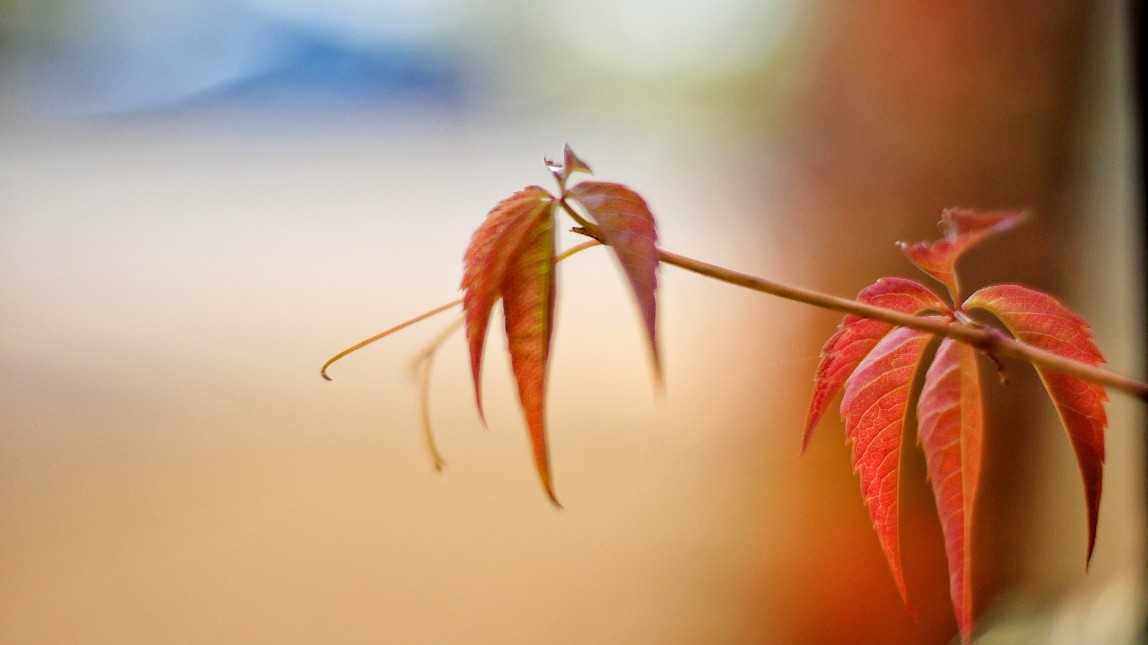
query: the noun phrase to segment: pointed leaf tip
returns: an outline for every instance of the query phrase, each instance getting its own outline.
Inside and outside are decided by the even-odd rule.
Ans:
[[[560,501],[558,499],[554,490],[550,472],[548,470],[543,473],[543,471],[539,471],[539,475],[542,486],[546,494],[548,499],[555,508],[560,509],[564,508]]]
[[[661,383],[662,373],[656,331],[656,311],[657,271],[659,264],[656,224],[653,215],[644,199],[638,194],[624,185],[606,182],[585,181],[570,189],[570,193],[597,224],[604,243],[608,245],[620,263],[636,299],[647,337],[654,368],[656,382]]]

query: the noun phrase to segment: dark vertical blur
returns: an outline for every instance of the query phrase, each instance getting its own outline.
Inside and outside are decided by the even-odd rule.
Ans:
[[[878,275],[906,274],[907,265],[891,245],[895,239],[933,239],[940,210],[950,206],[1033,209],[1035,216],[1026,226],[976,250],[962,263],[965,294],[991,282],[1017,282],[1060,294],[1076,266],[1065,258],[1080,257],[1078,233],[1086,225],[1074,203],[1083,118],[1083,80],[1094,60],[1096,4],[1067,1],[916,3],[863,2],[829,4],[815,52],[814,84],[801,102],[803,126],[796,138],[807,184],[803,223],[809,246],[822,249],[818,285],[834,292],[855,293]],[[795,566],[811,571],[793,613],[795,642],[840,642],[854,634],[859,642],[945,642],[954,632],[946,590],[943,550],[922,463],[908,440],[902,476],[902,533],[910,594],[918,599],[918,623],[909,616],[894,593],[859,591],[859,580],[840,571],[865,560],[842,552],[868,548],[865,536],[825,534]],[[1035,467],[1048,436],[1043,392],[1028,368],[1008,364],[1009,386],[997,388],[995,375],[983,375],[988,390],[985,465],[975,529],[975,592],[978,614],[993,605],[1003,591],[1025,582],[1025,553],[1035,538],[1028,509],[1039,492],[1034,486]],[[802,619],[829,597],[833,606],[851,608],[831,621]],[[831,467],[823,476],[847,491],[857,485],[847,474]],[[880,566],[869,564],[864,579],[881,575]]]
[[[1148,194],[1145,170],[1145,84],[1144,75],[1146,71],[1144,59],[1148,52],[1145,47],[1144,20],[1145,14],[1143,4],[1140,0],[1129,0],[1130,21],[1128,25],[1129,37],[1133,45],[1135,130],[1137,139],[1136,167],[1135,172],[1138,203],[1139,231],[1141,244],[1140,255],[1140,274],[1144,277],[1141,296],[1142,318],[1148,320]],[[1148,442],[1144,442],[1142,457],[1142,472],[1148,473]],[[1148,535],[1143,543],[1143,555],[1148,562]],[[1146,488],[1144,500],[1148,504],[1148,477],[1143,481]],[[1141,374],[1148,373],[1148,359],[1141,366]],[[1144,599],[1144,615],[1148,617],[1148,599]],[[1143,343],[1148,347],[1148,327]],[[1148,434],[1148,417],[1146,417],[1144,430]],[[1144,629],[1148,636],[1148,619]],[[1148,505],[1143,512],[1148,516]]]

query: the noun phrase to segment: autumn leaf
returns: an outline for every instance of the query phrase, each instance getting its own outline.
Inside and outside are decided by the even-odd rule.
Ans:
[[[548,192],[537,186],[530,186],[497,204],[474,234],[464,257],[463,305],[476,403],[482,417],[481,372],[487,329],[494,304],[502,299],[509,352],[519,396],[530,435],[536,468],[546,492],[557,505],[552,486],[545,431],[545,394],[555,299],[554,267],[556,260],[554,212],[557,202]],[[584,182],[566,192],[565,185],[571,173],[589,173],[591,168],[566,146],[562,164],[546,161],[562,192],[577,201],[593,219],[603,242],[611,247],[620,262],[634,292],[644,322],[658,379],[661,374],[656,338],[657,238],[653,216],[643,198],[625,186],[603,182]]]
[[[878,537],[900,593],[906,597],[897,538],[897,515],[900,448],[913,381],[931,335],[848,314],[822,350],[803,437],[803,451],[831,399],[844,387],[841,410],[852,445],[852,460]],[[950,592],[963,642],[969,640],[973,624],[971,536],[982,456],[984,424],[976,349],[948,338],[942,341],[924,377],[924,385],[917,404],[918,438],[924,451],[943,533],[949,567]],[[883,278],[861,292],[856,301],[914,315],[941,313],[955,325],[974,325],[966,313],[971,309],[984,309],[997,317],[1017,340],[1056,355],[1095,367],[1104,361],[1085,322],[1049,295],[1013,284],[984,287],[960,305],[948,305],[920,283],[898,278]],[[1106,393],[1100,384],[1040,366],[1036,367],[1071,440],[1083,478],[1088,516],[1089,559],[1094,548],[1102,482]],[[956,304],[960,290],[955,264],[963,252],[981,241],[1018,223],[1025,214],[1005,211],[986,213],[947,209],[942,216],[943,238],[932,243],[899,244],[910,262],[945,285]]]
[[[481,366],[487,328],[492,307],[501,297],[511,362],[533,449],[535,463],[542,485],[553,502],[557,504],[552,487],[546,443],[544,411],[546,376],[553,325],[555,245],[552,196],[540,187],[530,186],[499,203],[475,233],[464,257],[463,306],[477,406],[482,415],[480,382]]]
[[[531,440],[536,468],[544,488],[554,503],[558,503],[553,491],[546,441],[544,411],[546,379],[552,333],[555,296],[554,266],[555,246],[553,217],[544,217],[536,220],[508,270],[503,285],[504,311],[508,348],[519,395]]]
[[[523,241],[541,218],[549,218],[552,198],[547,191],[537,186],[529,186],[496,204],[474,234],[464,256],[464,271],[460,287],[464,291],[463,306],[466,322],[466,331],[477,406],[480,416],[484,416],[481,395],[481,370],[487,329],[492,308],[501,297],[504,279]]]
[[[995,315],[1017,339],[1055,354],[1093,365],[1100,365],[1104,360],[1093,340],[1087,323],[1049,295],[1022,286],[1005,284],[986,287],[974,293],[965,303],[966,307],[983,309]],[[1070,439],[1083,479],[1088,518],[1088,544],[1087,559],[1090,560],[1095,543],[1105,455],[1104,438],[1107,421],[1105,406],[1107,396],[1103,387],[1095,383],[1037,366],[1037,371],[1056,408],[1059,417]]]
[[[1144,384],[1094,368],[1104,361],[1085,322],[1050,296],[1024,287],[1005,285],[982,288],[961,304],[956,264],[963,253],[985,239],[1017,224],[1025,214],[1006,211],[981,213],[951,208],[942,214],[940,241],[899,245],[909,260],[947,288],[953,304],[947,303],[922,284],[901,278],[884,278],[863,290],[854,302],[785,285],[658,250],[655,221],[644,199],[624,185],[590,180],[567,189],[571,175],[592,171],[567,145],[561,163],[546,162],[558,185],[558,198],[537,186],[529,186],[497,204],[473,235],[464,257],[462,304],[476,403],[482,417],[481,372],[486,336],[494,305],[502,299],[507,346],[540,480],[555,505],[547,449],[545,418],[545,392],[554,322],[556,261],[588,246],[582,245],[556,256],[556,210],[560,207],[573,216],[583,233],[611,247],[628,280],[641,315],[657,377],[661,378],[657,325],[657,273],[660,261],[740,286],[836,310],[850,311],[822,350],[803,436],[803,450],[832,399],[843,390],[840,408],[864,500],[898,590],[908,605],[898,534],[901,449],[918,373],[925,371],[916,411],[918,432],[942,527],[949,567],[950,593],[962,640],[968,642],[973,624],[971,534],[982,459],[984,420],[976,352],[987,348],[1034,363],[1070,438],[1083,477],[1088,518],[1089,558],[1093,552],[1102,484],[1106,393],[1091,378],[1142,395]],[[438,468],[442,463],[430,434],[426,392],[432,358],[444,335],[419,358],[423,416],[428,446]],[[324,378],[331,363],[401,329],[458,304],[458,300],[417,316],[337,353],[319,369]],[[968,309],[984,309],[997,317],[1019,342],[1004,341],[1002,333],[988,330],[968,317]],[[927,370],[923,366],[937,337],[943,336]],[[876,316],[902,326],[858,316]]]
[[[959,282],[955,268],[956,261],[967,250],[987,237],[1011,228],[1024,219],[1025,212],[1001,211],[982,213],[961,209],[947,209],[943,212],[940,225],[943,235],[942,239],[929,243],[923,242],[911,245],[903,242],[897,244],[908,258],[920,269],[946,286],[955,304],[960,300]]]
[[[893,328],[891,324],[850,314],[845,317],[837,331],[824,345],[815,378],[814,390],[808,412],[802,444],[803,452],[808,445],[814,430],[827,407],[857,366],[881,339]],[[857,301],[910,314],[947,311],[948,307],[933,292],[917,282],[901,278],[882,278],[859,293]]]
[[[902,437],[906,421],[914,378],[932,335],[900,326],[881,338],[855,369],[846,384],[840,409],[846,425],[846,435],[852,442],[852,463],[855,472],[859,473],[863,496],[898,589],[908,606],[909,600],[902,573],[898,534],[899,478]]]
[[[650,209],[642,197],[624,185],[606,182],[586,181],[571,188],[569,192],[593,219],[605,244],[609,245],[619,261],[635,296],[646,331],[657,380],[661,381],[661,370],[656,331],[656,299],[658,258],[656,225]]]
[[[963,642],[968,642],[973,622],[971,546],[972,514],[976,497],[982,458],[983,430],[983,413],[978,369],[974,349],[948,338],[941,342],[926,376],[918,405],[918,439],[923,448],[944,538],[949,571],[951,597]]]

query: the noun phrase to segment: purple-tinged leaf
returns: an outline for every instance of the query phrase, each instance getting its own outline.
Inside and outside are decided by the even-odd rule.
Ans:
[[[657,379],[662,379],[656,331],[656,299],[658,258],[656,225],[652,214],[644,199],[626,186],[614,183],[587,181],[574,186],[569,192],[584,208],[598,226],[605,244],[609,245],[621,264],[636,299],[646,332]]]

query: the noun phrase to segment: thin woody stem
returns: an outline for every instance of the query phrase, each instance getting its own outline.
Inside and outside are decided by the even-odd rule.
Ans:
[[[462,299],[457,299],[426,312],[377,334],[354,345],[338,353],[326,361],[321,368],[320,372],[322,377],[329,381],[333,380],[327,374],[327,369],[335,362],[347,355],[405,328],[462,304]]]
[[[320,371],[322,377],[328,381],[332,380],[326,371],[333,363],[350,354],[407,327],[449,310],[461,304],[464,301],[460,298],[435,308],[383,331],[352,346],[334,355],[323,364]],[[595,238],[577,245],[555,256],[555,263],[560,262],[586,249],[600,245],[600,241]]]
[[[745,274],[659,249],[659,261],[737,286],[820,307],[952,338],[988,353],[1024,360],[1034,365],[1071,375],[1125,392],[1143,401],[1148,401],[1148,384],[1108,370],[1063,357],[1016,340],[997,330],[940,318],[912,315]],[[574,230],[599,240],[593,230]]]

